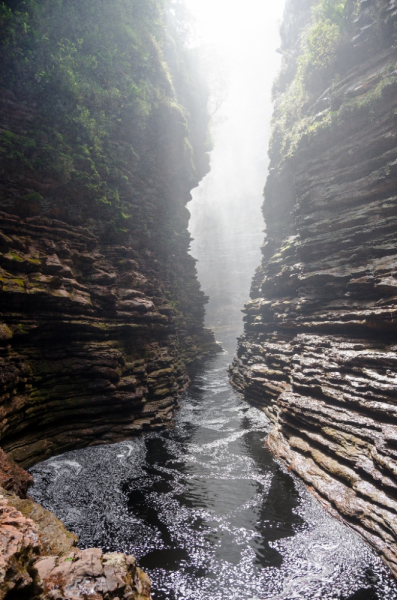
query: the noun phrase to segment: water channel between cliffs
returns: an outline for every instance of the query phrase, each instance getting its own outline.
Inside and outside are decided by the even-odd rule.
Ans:
[[[332,518],[302,484],[275,461],[263,444],[270,427],[267,417],[241,400],[228,383],[227,370],[236,349],[236,336],[242,332],[241,309],[247,299],[250,282],[260,259],[264,225],[260,209],[267,166],[265,130],[271,114],[270,87],[278,67],[267,60],[279,45],[278,30],[262,0],[251,2],[249,11],[242,2],[227,3],[227,10],[214,0],[208,3],[217,7],[221,24],[235,11],[235,28],[230,25],[230,90],[215,130],[210,172],[195,191],[189,209],[191,213],[192,253],[198,261],[199,280],[211,300],[207,313],[207,325],[212,327],[228,351],[206,360],[195,367],[190,388],[182,398],[173,429],[155,432],[114,445],[92,447],[55,457],[31,469],[36,483],[29,494],[64,521],[67,527],[79,535],[81,549],[94,546],[135,555],[153,581],[153,600],[397,600],[397,588],[387,569],[367,545],[347,527]],[[236,43],[245,27],[245,44]],[[209,11],[211,23],[217,10]]]
[[[153,582],[153,599],[158,600],[310,599],[389,600],[397,599],[396,587],[380,560],[357,535],[327,514],[305,487],[278,464],[263,445],[269,426],[267,418],[238,397],[228,383],[226,370],[231,357],[226,352],[201,363],[197,368],[190,388],[183,398],[174,428],[113,445],[87,448],[55,457],[33,468],[35,483],[30,495],[56,514],[68,527],[79,535],[81,548],[94,546],[135,555]]]

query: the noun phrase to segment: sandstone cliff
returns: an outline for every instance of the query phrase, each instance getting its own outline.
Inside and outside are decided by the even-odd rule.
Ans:
[[[397,132],[397,54],[395,50],[397,6],[395,0],[329,1],[288,0],[282,32],[283,69],[273,91],[276,99],[270,154],[270,170],[265,189],[264,216],[267,227],[262,263],[254,278],[250,302],[245,306],[245,333],[239,342],[238,355],[230,369],[232,382],[249,400],[266,412],[274,424],[267,445],[321,497],[376,548],[397,576],[397,345],[397,222],[396,218]]]
[[[206,96],[182,37],[183,23],[165,11],[157,0],[104,2],[14,2],[9,0],[0,7],[0,271],[0,444],[15,463],[26,466],[69,448],[112,442],[170,422],[177,399],[188,383],[186,366],[197,357],[217,349],[212,334],[203,327],[205,297],[199,288],[194,259],[187,254],[190,241],[187,229],[189,193],[208,169]]]

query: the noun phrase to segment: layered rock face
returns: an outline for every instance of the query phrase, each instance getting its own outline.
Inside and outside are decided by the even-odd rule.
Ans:
[[[289,1],[282,30],[283,69],[275,88],[276,104],[270,153],[270,172],[265,189],[264,215],[268,233],[263,249],[263,261],[254,278],[250,302],[245,306],[245,333],[239,342],[238,355],[230,370],[232,383],[254,404],[265,411],[274,425],[267,442],[270,448],[326,502],[375,547],[397,576],[397,382],[396,378],[397,256],[396,184],[397,166],[397,81],[395,40],[396,2],[370,0],[340,3]]]
[[[86,229],[43,218],[22,219],[4,212],[2,216],[1,291],[2,303],[1,348],[1,444],[14,461],[25,466],[68,448],[115,441],[147,429],[162,426],[170,421],[178,396],[188,383],[186,364],[214,348],[213,337],[202,329],[190,312],[202,311],[200,297],[190,305],[186,316],[191,322],[177,323],[175,310],[166,298],[161,263],[149,252],[142,254],[131,246],[101,245],[96,237]],[[189,257],[179,257],[189,267],[195,265]],[[191,284],[196,284],[192,267]]]
[[[174,28],[166,25],[168,17],[157,0],[136,3],[122,0],[113,6],[85,1],[76,3],[25,3],[26,13],[8,1],[0,9],[0,22],[4,33],[0,46],[0,329],[0,444],[14,462],[25,467],[66,449],[115,441],[169,423],[179,395],[188,384],[187,365],[198,357],[217,349],[212,333],[203,328],[205,298],[197,280],[194,259],[189,256],[188,211],[190,192],[209,168],[206,153],[206,92],[193,82],[188,83],[186,73],[190,59]]]
[[[197,280],[194,259],[189,256],[188,209],[191,190],[208,170],[206,93],[197,76],[193,79],[194,61],[181,37],[182,23],[157,0],[118,0],[112,3],[88,0],[52,0],[17,2],[6,0],[0,6],[0,443],[0,506],[0,600],[150,600],[150,582],[131,556],[117,553],[104,554],[101,549],[76,549],[77,540],[53,514],[31,501],[26,493],[33,478],[22,468],[67,449],[112,442],[170,424],[180,394],[188,383],[187,366],[198,357],[219,350],[212,333],[203,327],[205,298]]]

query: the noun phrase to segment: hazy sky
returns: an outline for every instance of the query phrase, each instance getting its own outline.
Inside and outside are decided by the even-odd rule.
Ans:
[[[250,30],[263,30],[265,34],[270,35],[266,24],[271,24],[273,30],[275,23],[281,19],[284,5],[284,0],[185,0],[186,4],[197,20],[197,35],[205,42],[209,43],[214,42],[220,45],[229,46],[236,46],[241,41],[250,43],[246,37]]]
[[[184,0],[196,19],[196,45],[206,47],[205,55],[210,79],[215,86],[215,95],[223,96],[223,86],[227,91],[227,98],[216,113],[211,130],[214,148],[211,154],[211,171],[192,193],[193,199],[188,205],[191,215],[189,228],[194,239],[191,249],[192,254],[198,261],[199,278],[204,290],[213,299],[207,311],[207,325],[229,329],[229,323],[222,322],[233,314],[235,322],[241,330],[241,308],[248,298],[251,279],[261,259],[260,246],[263,241],[265,224],[260,209],[263,201],[262,192],[266,180],[268,160],[267,155],[272,110],[271,87],[280,67],[281,57],[276,51],[280,44],[279,33],[285,0]],[[217,72],[220,71],[221,93],[217,89]]]

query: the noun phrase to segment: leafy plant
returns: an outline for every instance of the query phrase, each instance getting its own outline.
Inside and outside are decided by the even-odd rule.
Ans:
[[[317,21],[311,28],[307,37],[305,52],[300,59],[300,66],[304,73],[310,68],[318,70],[323,70],[330,66],[335,56],[335,52],[337,45],[340,40],[341,36],[340,26],[336,23],[328,19]]]
[[[317,0],[312,7],[312,21],[302,33],[300,51],[295,64],[295,74],[284,92],[277,97],[277,85],[275,86],[276,94],[276,105],[273,120],[273,128],[271,148],[273,152],[279,152],[284,156],[293,156],[301,140],[309,138],[322,127],[332,127],[336,122],[331,110],[323,119],[313,121],[307,114],[307,110],[323,88],[325,82],[329,82],[330,71],[335,71],[334,78],[338,76],[336,69],[338,58],[343,50],[352,15],[358,8],[359,4],[358,0]],[[291,58],[287,57],[285,61],[289,62]]]
[[[190,73],[191,62],[186,37],[189,27],[181,4],[176,0],[168,0],[169,5],[161,0],[56,0],[0,0],[0,85],[29,107],[36,106],[35,126],[26,139],[12,132],[3,132],[0,138],[0,152],[9,160],[20,161],[23,166],[34,171],[39,178],[62,178],[64,195],[71,204],[82,198],[88,215],[93,203],[118,230],[125,229],[127,220],[122,216],[131,214],[134,182],[145,176],[143,150],[151,153],[146,162],[157,164],[161,150],[154,142],[155,138],[178,145],[193,179],[194,165],[201,169],[200,156],[204,153],[207,119],[205,112],[205,93],[198,90],[197,82]],[[142,232],[146,231],[148,211],[143,197],[134,209],[134,222],[142,221]],[[175,172],[181,167],[176,159],[169,172]],[[159,122],[159,114],[164,114],[163,123]]]

